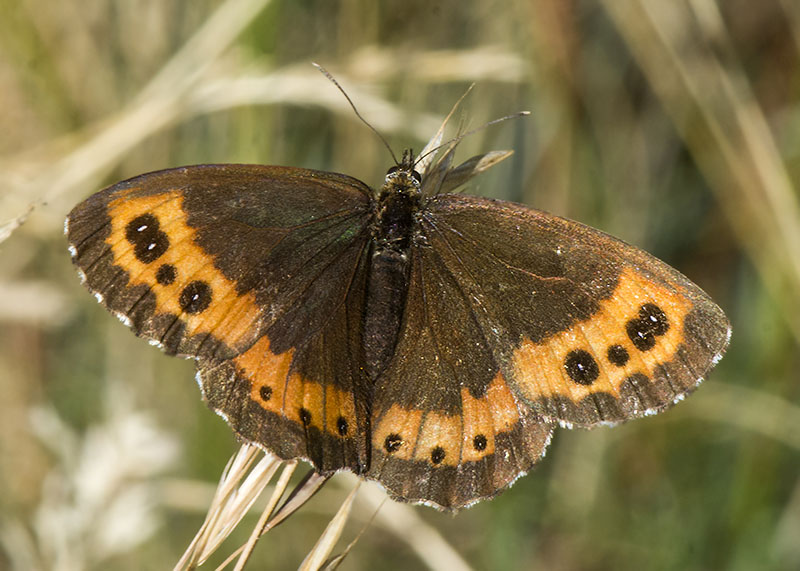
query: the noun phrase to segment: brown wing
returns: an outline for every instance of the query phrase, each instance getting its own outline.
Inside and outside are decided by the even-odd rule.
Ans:
[[[376,385],[374,397],[371,476],[381,481],[394,496],[454,509],[492,495],[529,469],[543,455],[553,423],[586,426],[614,422],[663,410],[694,388],[720,358],[727,345],[730,327],[723,313],[705,293],[678,272],[644,252],[589,227],[514,204],[458,195],[442,195],[432,198],[420,217],[420,232],[416,238],[406,312],[394,360]]]
[[[592,228],[518,205],[472,197],[443,195],[432,199],[423,222],[427,243],[435,249],[462,291],[476,301],[474,313],[484,333],[491,333],[493,353],[514,394],[543,417],[567,425],[590,426],[655,413],[681,399],[701,381],[722,355],[729,341],[730,325],[721,309],[697,286],[668,265],[638,249]]]
[[[360,471],[367,460],[363,436],[367,423],[358,349],[360,320],[353,317],[362,311],[371,191],[361,182],[346,176],[299,169],[250,165],[205,165],[151,173],[114,185],[79,204],[67,218],[67,234],[76,264],[99,300],[137,333],[171,353],[198,358],[199,381],[210,406],[227,419],[238,434],[285,458],[307,457],[322,471],[346,467]]]
[[[370,477],[381,482],[393,497],[449,509],[460,508],[494,495],[532,467],[544,453],[553,429],[512,393],[495,355],[494,340],[476,317],[476,301],[463,291],[437,251],[426,244],[412,248],[412,264],[404,320],[394,358],[376,383],[373,402]]]

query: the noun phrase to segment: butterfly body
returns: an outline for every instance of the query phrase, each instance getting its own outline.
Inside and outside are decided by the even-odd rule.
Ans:
[[[364,316],[364,356],[367,376],[374,382],[392,357],[400,329],[408,282],[409,269],[409,247],[414,238],[415,218],[421,206],[421,193],[419,175],[413,171],[413,165],[407,162],[404,168],[390,172],[377,198],[374,219],[372,223],[372,240],[369,258],[368,282]]]
[[[253,165],[204,165],[150,173],[110,187],[79,204],[67,218],[67,234],[75,261],[90,289],[135,331],[171,353],[196,358],[199,384],[210,407],[223,416],[239,436],[285,458],[306,458],[322,473],[345,469],[382,483],[393,497],[453,510],[493,496],[531,468],[543,455],[554,427],[610,424],[663,410],[692,390],[722,356],[731,330],[725,316],[703,291],[675,270],[642,251],[586,226],[515,204],[456,194],[437,194],[408,158],[390,171],[380,192],[346,175],[294,168]]]

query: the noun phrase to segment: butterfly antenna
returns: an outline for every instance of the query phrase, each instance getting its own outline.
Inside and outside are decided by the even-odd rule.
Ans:
[[[508,120],[532,114],[528,111],[521,111],[488,122],[479,127],[457,136],[429,150],[419,157],[416,160],[415,164],[419,163],[423,158],[433,153],[446,146],[460,142],[463,139],[469,136],[485,129],[495,124]]]
[[[345,98],[358,118],[370,129],[378,136],[390,153],[396,165],[400,165],[394,152],[389,144],[379,131],[372,126],[360,113],[351,99],[336,79],[324,68],[315,62],[311,63],[336,86]]]

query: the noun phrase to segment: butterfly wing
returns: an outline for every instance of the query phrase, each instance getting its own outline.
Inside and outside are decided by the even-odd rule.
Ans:
[[[721,357],[728,343],[730,327],[725,315],[703,291],[675,270],[642,251],[589,227],[514,204],[461,195],[441,195],[431,198],[420,216],[404,322],[394,359],[375,387],[371,476],[381,480],[393,495],[456,508],[494,493],[526,471],[543,453],[553,424],[588,426],[612,423],[660,411],[689,393]],[[413,387],[418,377],[437,387],[435,399],[425,398]],[[407,469],[416,474],[416,478],[402,478]]]
[[[360,313],[363,302],[371,192],[363,183],[346,176],[299,169],[250,165],[206,165],[150,173],[115,185],[80,203],[69,215],[66,228],[75,264],[98,299],[136,332],[169,352],[198,359],[198,378],[209,405],[224,417],[238,434],[286,458],[307,457],[323,472],[347,466],[357,470],[365,463],[365,444],[355,436],[366,427],[364,384],[359,368]]]
[[[689,393],[720,359],[729,341],[730,325],[722,310],[699,288],[679,272],[641,250],[584,225],[517,205],[472,197],[442,196],[433,199],[423,224],[427,238],[441,256],[442,263],[458,278],[460,288],[477,301],[476,315],[485,330],[494,332],[496,355],[516,394],[547,419],[583,426],[615,422],[660,411]]]
[[[474,300],[465,295],[457,279],[434,248],[426,244],[412,247],[409,284],[402,327],[393,359],[375,384],[372,418],[371,458],[369,477],[380,481],[393,497],[450,509],[463,507],[494,495],[530,469],[543,455],[553,428],[512,392],[495,353],[497,342],[475,317]]]

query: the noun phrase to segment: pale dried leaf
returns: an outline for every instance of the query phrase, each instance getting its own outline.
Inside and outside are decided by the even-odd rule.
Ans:
[[[451,169],[446,172],[440,188],[438,192],[451,192],[469,181],[469,180],[509,157],[513,154],[513,151],[507,150],[493,151],[472,157],[457,167]]]
[[[285,491],[289,481],[295,470],[297,465],[297,461],[290,461],[286,466],[280,477],[271,497],[262,513],[257,524],[254,528],[246,544],[235,551],[218,569],[223,569],[235,557],[240,554],[234,571],[240,571],[248,561],[258,539],[268,531],[268,520],[271,516],[277,504]]]
[[[323,475],[312,469],[294,489],[286,500],[277,511],[272,519],[270,519],[264,532],[278,525],[291,515],[317,493],[323,484],[329,480],[332,474]]]
[[[0,243],[1,243],[10,237],[26,220],[29,215],[33,210],[33,206],[31,205],[26,212],[7,221],[1,224],[0,225]]]
[[[360,481],[358,481],[339,509],[336,514],[331,520],[315,545],[303,561],[300,567],[300,571],[316,571],[321,568],[338,541],[345,524],[351,512],[354,499],[359,488]]]
[[[250,445],[243,445],[229,461],[222,475],[204,523],[174,569],[188,569],[202,563],[213,553],[247,513],[271,480],[281,463],[279,459],[267,454],[254,466],[255,458],[262,452],[257,447]]]
[[[435,149],[440,145],[447,125],[465,97],[470,93],[475,84],[471,84],[462,96],[458,99],[442,122],[436,133],[430,139],[415,160],[415,170],[425,177],[436,155]]]

